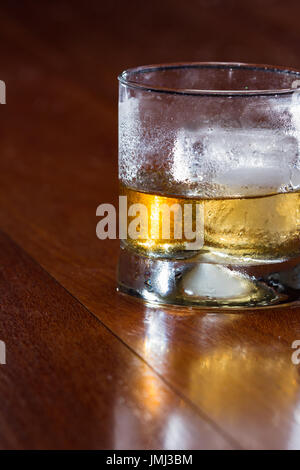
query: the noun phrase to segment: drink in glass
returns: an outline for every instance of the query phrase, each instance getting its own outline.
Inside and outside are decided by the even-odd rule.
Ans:
[[[204,307],[251,308],[274,306],[297,302],[300,294],[300,105],[298,88],[299,72],[278,67],[231,63],[194,63],[142,67],[124,72],[120,77],[119,126],[119,165],[120,195],[126,198],[126,227],[135,229],[121,240],[118,280],[119,289],[150,302]]]

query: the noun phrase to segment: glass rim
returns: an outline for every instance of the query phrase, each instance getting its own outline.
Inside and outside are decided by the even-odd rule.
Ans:
[[[256,90],[209,90],[197,89],[175,88],[164,87],[158,86],[154,86],[130,79],[131,74],[140,74],[148,72],[163,71],[169,69],[209,68],[228,69],[235,69],[271,72],[276,73],[294,75],[300,80],[300,70],[295,69],[288,67],[274,65],[237,62],[180,62],[176,63],[155,64],[140,66],[124,70],[118,77],[120,83],[131,88],[138,89],[149,92],[154,92],[181,95],[217,96],[259,96],[288,94],[300,91],[300,84],[296,87]]]

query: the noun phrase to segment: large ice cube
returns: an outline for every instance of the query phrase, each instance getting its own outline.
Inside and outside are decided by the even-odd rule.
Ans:
[[[298,142],[295,137],[276,132],[271,129],[220,129],[203,128],[196,130],[181,129],[178,133],[173,150],[173,176],[174,180],[188,185],[198,183],[210,183],[220,190],[229,195],[237,194],[243,195],[252,193],[256,194],[265,192],[286,190],[298,185],[300,180],[300,165],[298,151]]]

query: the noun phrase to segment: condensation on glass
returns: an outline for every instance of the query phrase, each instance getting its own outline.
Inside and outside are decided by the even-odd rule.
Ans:
[[[300,215],[300,100],[299,96],[300,76],[298,71],[272,66],[230,63],[194,63],[141,67],[123,72],[119,77],[119,168],[120,194],[127,197],[127,205],[141,204],[147,208],[149,235],[121,240],[118,276],[119,289],[149,302],[217,308],[254,308],[280,305],[298,301],[300,293],[300,242],[299,237]],[[188,241],[183,234],[181,238],[174,238],[178,221],[174,204],[178,214],[183,214],[185,205],[193,207],[193,230],[202,231],[201,246],[187,249]],[[170,237],[161,237],[162,206],[170,210]],[[202,218],[201,228],[195,222],[197,207]],[[156,227],[158,236],[151,237],[151,227]],[[132,217],[127,214],[128,224]]]

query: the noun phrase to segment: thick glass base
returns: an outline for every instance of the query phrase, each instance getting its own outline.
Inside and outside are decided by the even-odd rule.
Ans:
[[[177,305],[194,307],[232,309],[247,309],[273,307],[289,304],[300,304],[300,257],[278,262],[265,262],[253,261],[241,262],[227,257],[223,259],[219,256],[211,253],[199,255],[185,259],[180,259],[149,257],[135,251],[125,245],[121,245],[118,273],[118,287],[120,291],[140,298],[152,303]]]

